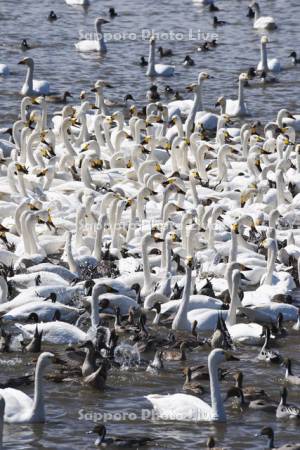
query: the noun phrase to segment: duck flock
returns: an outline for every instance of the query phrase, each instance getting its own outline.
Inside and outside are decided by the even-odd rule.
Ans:
[[[109,392],[122,400],[122,389],[118,383],[119,373],[126,381],[128,391],[135,373],[144,384],[142,405],[156,425],[161,421],[177,433],[178,422],[201,425],[188,448],[215,448],[217,439],[211,424],[225,423],[238,415],[237,428],[257,416],[254,448],[300,449],[300,444],[273,435],[277,422],[300,427],[300,370],[295,369],[300,329],[300,302],[298,292],[300,281],[300,146],[297,142],[297,133],[300,129],[300,116],[283,107],[265,124],[250,118],[244,95],[245,86],[277,83],[272,73],[281,71],[280,61],[268,58],[267,47],[269,39],[264,32],[277,29],[276,20],[262,14],[258,3],[252,3],[247,14],[253,18],[253,27],[260,30],[261,60],[257,66],[239,74],[238,100],[218,97],[219,113],[203,110],[201,92],[211,75],[202,71],[188,87],[195,99],[187,99],[167,85],[168,102],[161,100],[155,81],[158,77],[176,77],[176,66],[156,63],[156,58],[172,57],[172,50],[158,46],[155,35],[149,38],[149,58],[142,57],[140,63],[152,84],[147,94],[148,103],[140,109],[129,94],[118,104],[109,102],[105,95],[111,83],[104,79],[91,79],[91,90],[69,103],[70,93],[52,94],[48,81],[34,80],[34,60],[28,55],[18,63],[26,67],[26,77],[21,93],[19,118],[12,124],[9,140],[3,132],[0,142],[0,326],[0,363],[18,358],[25,366],[21,377],[11,365],[10,378],[2,379],[0,393],[0,440],[11,442],[14,424],[50,423],[46,412],[51,403],[48,388],[56,383],[64,405],[64,393],[75,384],[77,394],[88,391],[97,404]],[[127,422],[127,435],[110,434],[110,422],[103,420],[87,426],[79,447],[182,448],[182,442],[165,445],[163,428],[142,436],[134,422]],[[108,52],[102,29],[108,21],[107,15],[95,19],[97,40],[81,40],[75,44],[78,52]],[[226,448],[246,448],[236,428],[236,436],[227,437]],[[218,43],[214,40],[201,43],[200,51],[212,50]],[[270,375],[272,367],[271,393],[261,387]],[[61,103],[61,110],[50,114],[49,103]],[[202,3],[213,12],[219,9],[211,0]],[[216,28],[228,25],[215,16],[213,23]],[[109,11],[110,19],[118,20],[118,14],[112,6]],[[183,65],[194,66],[193,58],[187,54]],[[289,390],[298,401],[298,405],[288,402]],[[55,22],[59,16],[52,10],[47,20]],[[9,67],[0,66],[2,76],[9,76]],[[83,0],[66,0],[66,4],[84,4]],[[295,66],[299,61],[294,50],[290,55]],[[24,50],[31,50],[25,38],[21,44]],[[248,373],[252,373],[252,386],[247,384]]]

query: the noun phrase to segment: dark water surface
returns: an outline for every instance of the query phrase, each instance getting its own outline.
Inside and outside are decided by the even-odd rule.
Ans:
[[[109,422],[108,431],[114,433],[140,435],[146,434],[157,439],[157,445],[148,448],[170,448],[174,449],[203,448],[206,437],[215,434],[220,445],[232,449],[264,449],[264,441],[253,437],[263,425],[272,424],[278,437],[278,444],[300,439],[299,423],[278,421],[271,415],[254,411],[244,413],[227,405],[228,423],[223,425],[159,422],[140,419],[141,410],[150,406],[142,396],[152,393],[165,394],[179,392],[183,382],[180,363],[166,363],[166,371],[160,378],[146,373],[142,369],[123,371],[112,370],[108,379],[108,388],[102,393],[74,383],[57,384],[46,381],[47,424],[34,426],[16,425],[4,426],[5,449],[52,449],[77,450],[93,448],[94,436],[86,433],[94,426],[91,420],[80,420],[84,410],[87,419],[93,414],[108,412],[135,413],[135,421]],[[11,76],[0,80],[0,126],[11,125],[19,110],[19,92],[25,76],[24,67],[16,64],[25,55],[34,57],[36,65],[35,78],[49,80],[53,91],[62,92],[68,88],[77,97],[82,89],[88,90],[97,78],[107,79],[115,88],[108,93],[112,99],[130,93],[141,103],[145,102],[145,93],[150,84],[142,68],[137,65],[139,57],[148,54],[148,42],[141,40],[109,41],[107,55],[101,58],[96,55],[79,55],[73,44],[79,39],[80,31],[93,32],[93,19],[113,5],[110,1],[93,1],[88,10],[68,6],[62,1],[0,0],[0,63],[8,64],[12,72]],[[204,86],[203,100],[205,106],[212,107],[219,95],[236,96],[237,78],[240,71],[257,64],[259,60],[259,33],[252,29],[251,21],[246,16],[248,0],[219,0],[221,10],[218,17],[229,22],[228,26],[215,30],[211,25],[213,15],[194,1],[115,0],[113,4],[120,16],[105,27],[108,32],[135,32],[140,36],[143,29],[182,32],[186,37],[192,28],[194,35],[199,31],[219,34],[219,47],[207,54],[193,53],[198,43],[190,40],[163,42],[164,46],[172,48],[175,56],[169,61],[176,65],[176,78],[157,82],[160,88],[168,84],[182,90],[187,84],[196,80],[199,71],[206,70],[215,77]],[[265,121],[271,119],[281,107],[286,107],[299,112],[299,67],[292,67],[287,55],[294,49],[298,51],[300,8],[299,0],[268,0],[260,2],[264,13],[275,17],[279,26],[278,30],[270,35],[270,54],[279,58],[285,69],[279,76],[280,84],[264,89],[253,89],[246,92],[247,103],[254,117]],[[241,360],[226,366],[232,371],[239,369],[244,372],[245,385],[255,384],[268,392],[277,401],[284,369],[255,361],[259,350],[247,348],[239,352]],[[11,354],[0,358],[1,379],[31,370],[33,365],[24,367],[24,360],[30,362],[31,357],[15,354]],[[278,343],[280,352],[296,361],[300,359],[299,335],[294,333]],[[208,350],[204,349],[196,353],[188,353],[188,364],[206,363]],[[299,387],[289,388],[289,402],[300,403]],[[180,64],[187,53],[195,59],[196,67],[185,68]],[[24,37],[35,48],[24,54],[18,47]],[[45,19],[52,8],[61,18],[53,24]],[[224,390],[233,383],[229,376],[223,386]],[[295,373],[300,373],[300,363],[294,363]],[[23,389],[32,396],[34,387],[28,387]],[[205,399],[210,401],[207,388]]]

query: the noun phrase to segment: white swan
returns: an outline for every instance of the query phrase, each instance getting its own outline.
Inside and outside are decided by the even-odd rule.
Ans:
[[[258,62],[257,70],[259,71],[263,71],[267,74],[269,71],[273,72],[277,72],[276,73],[281,71],[281,66],[279,60],[276,58],[269,59],[267,55],[267,43],[269,43],[269,40],[267,36],[262,36],[261,41],[261,59],[259,63]]]
[[[78,6],[76,5],[83,6],[88,6],[90,4],[90,0],[65,0],[66,4],[71,5],[73,5]]]
[[[148,68],[146,74],[148,76],[153,77],[157,76],[168,77],[172,76],[174,73],[175,67],[170,65],[160,64],[155,64],[155,45],[156,41],[154,37],[152,36],[149,41],[149,49]]]
[[[107,52],[107,48],[104,40],[104,36],[102,30],[102,25],[108,23],[109,23],[109,21],[103,17],[98,17],[95,21],[95,27],[96,35],[97,39],[93,40],[82,40],[76,43],[75,44],[76,49],[81,52],[87,52],[96,51],[101,53],[105,53]]]
[[[245,324],[245,323],[236,324],[236,307],[235,308],[231,308],[226,320],[226,325],[232,340],[236,343],[240,343],[248,345],[259,345],[262,340],[261,336],[264,328],[260,325],[254,322]],[[232,287],[231,304],[238,306],[240,302],[238,295],[238,290],[240,282],[240,273],[235,269],[232,273]]]
[[[245,82],[249,79],[246,73],[241,73],[239,76],[239,84],[238,99],[236,100],[226,99],[225,113],[230,117],[243,116],[249,115],[249,111],[248,110],[244,100],[244,86]]]
[[[66,322],[58,321],[51,322],[42,322],[38,324],[39,332],[43,332],[42,337],[42,341],[49,344],[63,345],[76,344],[81,343],[87,340],[87,334],[75,326]],[[36,328],[36,324],[22,324],[16,323],[15,325],[22,333],[25,338],[32,339],[34,335]]]
[[[0,76],[6,76],[10,75],[10,71],[8,66],[5,64],[0,64]]]
[[[185,394],[161,395],[154,394],[146,396],[147,400],[151,402],[158,417],[164,420],[191,421],[195,421],[226,422],[226,415],[220,388],[218,371],[220,363],[236,359],[232,355],[220,349],[216,349],[211,351],[208,358],[208,367],[210,379],[211,405],[194,396]]]
[[[45,369],[51,362],[54,355],[49,352],[44,352],[39,356],[36,367],[35,376],[34,397],[33,399],[18,389],[10,388],[0,389],[0,394],[3,398],[5,402],[4,421],[8,423],[40,423],[45,421],[45,413],[43,389],[43,381],[42,377]]]
[[[50,91],[50,86],[48,81],[42,80],[33,80],[34,66],[34,62],[32,58],[27,57],[23,59],[17,64],[27,65],[28,67],[25,81],[21,90],[21,95],[26,96],[33,97],[41,95],[49,95]]]
[[[251,5],[251,7],[255,12],[254,19],[253,28],[256,29],[262,29],[273,30],[277,28],[277,26],[273,17],[269,16],[261,16],[260,13],[260,9],[259,4],[256,2]]]

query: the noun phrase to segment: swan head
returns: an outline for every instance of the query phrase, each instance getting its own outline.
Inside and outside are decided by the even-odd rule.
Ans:
[[[169,125],[180,125],[182,123],[181,118],[177,115],[173,115],[170,120],[169,123]]]
[[[199,181],[201,181],[201,178],[198,171],[193,169],[193,170],[190,171],[190,179],[195,179]]]
[[[152,35],[149,40],[150,45],[154,46],[156,41],[155,37]]]
[[[254,2],[253,3],[249,5],[249,9],[250,8],[254,10],[260,11],[260,8],[258,3]]]
[[[199,76],[198,77],[198,83],[203,80],[211,78],[211,76],[206,72],[200,72]]]
[[[292,114],[286,109],[281,109],[278,113],[278,114],[277,118],[278,117],[284,118],[284,117],[288,118],[295,119],[295,116]],[[277,119],[278,122],[278,118]]]
[[[261,44],[265,44],[269,43],[269,40],[267,36],[262,36],[261,40]]]
[[[91,89],[91,92],[96,92],[100,89],[104,87],[108,88],[112,88],[111,84],[106,81],[102,79],[100,79],[96,81],[94,85],[94,88]]]
[[[241,73],[239,76],[239,81],[245,82],[249,80],[248,74],[244,72],[245,73]]]
[[[192,268],[194,263],[194,260],[192,256],[188,256],[186,259],[186,267]]]
[[[95,21],[95,25],[98,29],[98,26],[101,26],[102,24],[106,24],[110,22],[105,18],[101,16],[99,17],[97,17]]]
[[[55,356],[53,353],[49,352],[44,352],[39,356],[38,361],[38,363],[43,364],[41,365],[46,366],[50,364],[52,363]]]
[[[235,234],[239,234],[239,227],[238,223],[234,223],[231,225],[231,229]]]
[[[32,58],[28,57],[24,58],[20,61],[17,63],[20,65],[27,65],[28,67],[32,67],[34,66],[34,62]]]
[[[216,104],[215,102],[215,107],[219,106],[224,107],[226,106],[226,100],[224,96],[222,96],[218,98]],[[223,116],[225,116],[224,114]]]
[[[20,163],[16,163],[15,166],[17,173],[27,174],[29,173],[28,170],[25,165]]]
[[[34,105],[41,105],[45,103],[46,102],[44,97],[40,96],[39,97],[33,98],[32,97],[32,102],[30,102]]]
[[[223,362],[228,361],[238,361],[239,359],[233,355],[231,353],[221,349],[215,349],[211,351],[208,358],[208,362],[218,366],[220,364]]]

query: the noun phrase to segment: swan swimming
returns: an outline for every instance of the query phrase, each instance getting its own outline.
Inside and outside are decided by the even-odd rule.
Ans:
[[[0,393],[5,401],[4,420],[7,423],[41,423],[45,421],[45,411],[43,391],[43,381],[42,377],[46,367],[53,361],[54,354],[48,352],[44,352],[39,357],[37,362],[35,374],[34,395],[33,399],[26,394],[19,390],[11,388],[0,389]]]
[[[35,97],[41,95],[49,95],[50,91],[50,86],[48,81],[42,80],[33,80],[34,68],[34,62],[32,58],[27,57],[23,59],[17,64],[25,65],[28,67],[25,81],[21,90],[21,95],[26,96]]]
[[[75,44],[76,49],[80,52],[89,52],[96,51],[101,53],[105,53],[107,52],[107,48],[106,44],[104,40],[104,36],[102,30],[102,25],[109,23],[109,21],[103,17],[97,17],[95,21],[95,36],[97,36],[97,39],[93,40],[82,40],[76,43]]]
[[[208,365],[210,381],[211,401],[211,405],[196,397],[191,395],[183,394],[162,395],[156,394],[147,395],[146,398],[154,406],[154,411],[158,417],[164,420],[195,421],[226,422],[226,415],[224,407],[218,379],[218,369],[221,363],[226,361],[237,360],[228,353],[220,349],[216,349],[211,351],[208,357]]]
[[[149,49],[148,66],[146,74],[147,76],[152,77],[158,76],[165,77],[169,77],[174,75],[175,67],[170,65],[160,64],[155,64],[155,48],[156,40],[154,36],[152,36],[149,41]]]

